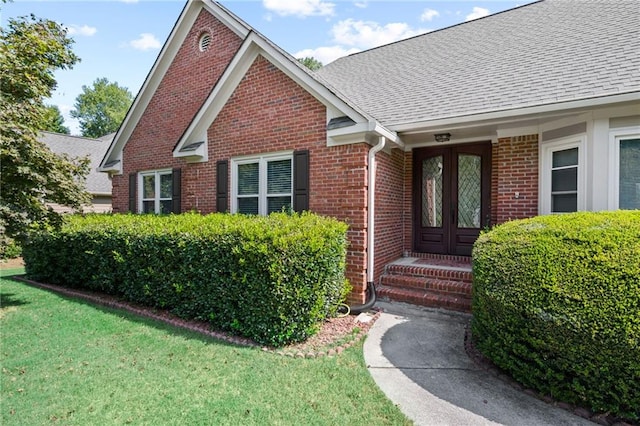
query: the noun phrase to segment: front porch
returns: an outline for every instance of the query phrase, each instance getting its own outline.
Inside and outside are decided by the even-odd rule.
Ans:
[[[408,253],[408,255],[387,264],[376,288],[378,297],[383,300],[403,302],[429,307],[439,308],[464,312],[471,312],[471,300],[472,278],[471,258],[464,256],[445,255],[421,253]]]

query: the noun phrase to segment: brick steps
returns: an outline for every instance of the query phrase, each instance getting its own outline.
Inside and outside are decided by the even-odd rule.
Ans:
[[[471,302],[472,276],[470,259],[458,256],[430,255],[419,255],[415,257],[405,258],[386,266],[385,271],[380,280],[380,284],[376,288],[378,297],[383,300],[399,301],[423,306],[439,308],[464,312],[471,312]]]

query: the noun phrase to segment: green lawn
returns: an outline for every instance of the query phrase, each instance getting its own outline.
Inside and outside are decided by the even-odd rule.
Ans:
[[[354,346],[335,358],[295,359],[263,352],[259,349],[232,346],[200,335],[136,316],[70,299],[11,280],[6,276],[21,270],[4,270],[0,279],[1,379],[1,424],[6,425],[30,425],[55,423],[84,425],[91,424],[233,424],[302,424],[306,425],[361,424],[406,424],[410,423],[376,386],[364,366],[361,345]]]

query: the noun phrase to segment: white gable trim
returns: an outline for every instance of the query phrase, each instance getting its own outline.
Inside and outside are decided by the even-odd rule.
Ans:
[[[182,12],[157,58],[144,83],[116,134],[99,167],[99,171],[114,174],[122,174],[123,167],[122,151],[142,116],[184,41],[200,12],[204,8],[241,38],[245,38],[250,30],[247,25],[240,21],[226,10],[216,3],[209,0],[189,0],[185,6]]]
[[[356,125],[327,131],[327,145],[335,144],[331,137],[343,137],[347,134],[357,134],[362,135],[356,138],[358,142],[366,142],[365,133],[372,132],[386,137],[393,142],[398,142],[397,135],[355,109],[339,98],[326,87],[315,79],[293,59],[287,56],[257,33],[251,32],[231,62],[181,138],[173,151],[174,157],[187,157],[194,161],[207,161],[205,156],[197,157],[184,152],[184,147],[205,140],[205,147],[208,142],[206,138],[207,131],[216,118],[259,55],[267,60],[328,108],[352,119]]]

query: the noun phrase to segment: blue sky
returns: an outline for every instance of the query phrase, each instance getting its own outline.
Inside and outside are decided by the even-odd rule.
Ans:
[[[443,1],[335,0],[228,0],[220,2],[226,7],[268,38],[296,57],[314,56],[326,64],[340,56],[374,47],[429,31],[436,30],[529,3],[531,0],[455,0]],[[72,134],[80,134],[78,124],[68,115],[84,85],[89,86],[98,78],[105,77],[137,94],[186,2],[180,0],[62,1],[52,0],[30,1],[15,0],[11,3],[0,4],[0,23],[4,26],[8,19],[33,13],[38,17],[52,19],[66,26],[75,42],[72,49],[83,60],[72,69],[56,72],[58,87],[48,103],[58,105]]]

